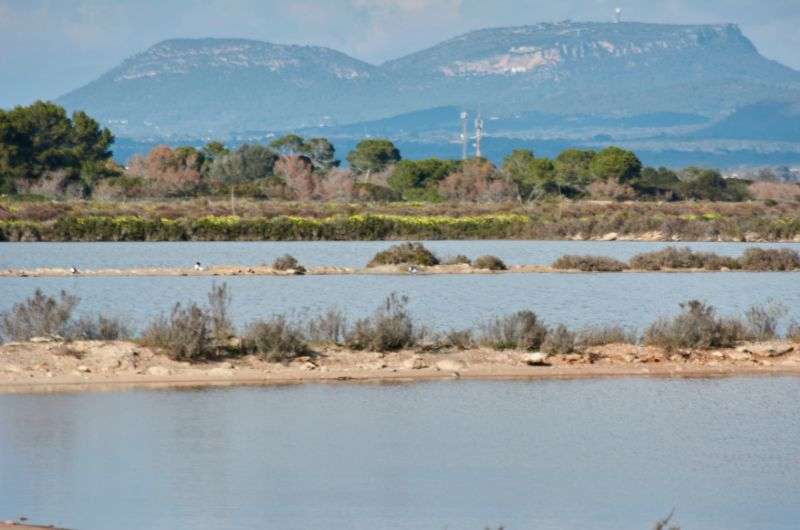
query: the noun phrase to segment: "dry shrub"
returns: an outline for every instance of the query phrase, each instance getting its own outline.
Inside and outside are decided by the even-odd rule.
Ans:
[[[211,346],[210,333],[211,324],[208,313],[199,305],[192,303],[185,307],[177,302],[168,316],[162,315],[153,320],[145,329],[141,337],[142,344],[163,349],[171,359],[183,361],[196,361],[210,357],[214,351]]]
[[[622,201],[635,200],[637,196],[635,189],[626,184],[621,184],[615,180],[610,180],[606,181],[595,181],[587,186],[587,191],[592,199],[599,200],[607,200]]]
[[[377,253],[367,265],[367,267],[374,267],[382,265],[398,265],[405,264],[410,265],[431,266],[439,264],[438,258],[429,250],[420,243],[414,243],[409,242],[391,246],[389,249]]]
[[[538,318],[536,314],[528,310],[523,310],[506,316],[490,320],[481,326],[478,341],[482,345],[499,349],[509,349],[538,350],[546,338],[547,328]]]
[[[334,202],[348,202],[354,198],[354,191],[355,177],[350,171],[338,169],[332,169],[320,180],[320,194],[325,201]]]
[[[302,266],[295,257],[289,254],[286,254],[282,256],[275,259],[272,265],[272,268],[279,271],[287,271],[292,270],[298,273],[305,273],[306,271],[305,267]]]
[[[693,251],[689,248],[680,248],[668,247],[660,250],[636,255],[630,260],[630,267],[634,269],[647,270],[680,269],[695,269],[718,270],[724,268],[736,270],[742,267],[736,258],[722,256],[712,253]]]
[[[548,332],[544,341],[541,346],[542,351],[549,354],[567,354],[575,351],[576,337],[575,333],[569,331],[567,327],[562,324],[560,324]]]
[[[459,254],[455,256],[450,256],[443,259],[441,263],[445,265],[456,265],[463,264],[470,265],[471,261],[466,255]]]
[[[289,322],[284,315],[277,315],[268,320],[256,321],[248,326],[242,339],[242,347],[244,351],[258,355],[262,359],[269,362],[284,362],[299,356],[312,354],[300,327]]]
[[[494,271],[498,271],[507,270],[506,264],[498,257],[491,255],[483,255],[475,259],[472,263],[472,267],[479,269],[485,269]]]
[[[21,302],[14,305],[11,309],[0,314],[0,337],[17,341],[29,340],[34,337],[51,336],[67,337],[71,331],[70,327],[73,310],[79,302],[79,298],[62,290],[57,298],[44,295],[41,290],[37,289],[32,296]]]
[[[553,268],[561,270],[579,270],[585,272],[619,272],[628,269],[628,265],[625,263],[610,257],[583,255],[585,256],[571,255],[565,255],[557,259],[552,265]]]
[[[356,321],[352,329],[347,332],[346,342],[349,347],[360,350],[385,351],[394,351],[415,346],[419,339],[419,333],[415,332],[415,325],[407,309],[408,299],[392,293],[376,311],[372,316]]]
[[[467,329],[463,330],[451,330],[443,334],[440,339],[440,346],[447,348],[451,348],[459,350],[465,350],[473,347],[475,343],[472,331]]]
[[[582,348],[612,344],[635,344],[637,341],[636,333],[628,331],[618,325],[610,325],[606,326],[595,326],[586,328],[579,330],[576,339],[576,343],[579,348]]]
[[[772,249],[748,248],[743,254],[739,261],[743,270],[756,271],[790,271],[800,269],[800,254],[796,251],[788,248],[780,249]]]
[[[121,319],[112,317],[106,317],[101,314],[93,318],[84,316],[77,320],[72,327],[70,334],[70,338],[77,340],[123,340],[130,339],[132,335],[130,328]]]
[[[204,307],[192,302],[185,305],[176,303],[169,315],[161,315],[148,324],[141,336],[142,343],[146,345],[161,348],[174,360],[195,361],[218,355],[228,350],[229,340],[236,331],[229,319],[228,310],[230,299],[226,284],[213,285],[208,295],[208,306]]]
[[[775,339],[778,335],[778,329],[780,321],[788,312],[787,308],[783,305],[779,303],[770,303],[764,306],[751,306],[745,313],[745,318],[748,338],[752,340],[758,340],[763,341]]]
[[[748,191],[755,199],[762,200],[770,200],[780,202],[797,200],[797,197],[800,196],[800,183],[787,183],[760,181],[756,181],[749,185]]]
[[[330,308],[323,313],[311,319],[307,325],[309,338],[312,342],[335,344],[340,344],[344,342],[347,332],[347,320],[342,311],[336,308]]]
[[[793,322],[788,326],[786,336],[787,340],[797,343],[800,343],[800,323],[796,322]]]
[[[321,185],[319,176],[314,173],[314,169],[312,161],[307,156],[284,156],[277,161],[274,168],[275,174],[281,176],[284,180],[290,192],[295,199],[301,201],[308,201],[320,198],[321,193],[320,186]]]
[[[704,349],[724,347],[730,347],[740,341],[748,338],[746,326],[741,320],[718,317],[714,308],[699,301],[694,300],[680,305],[683,311],[675,317],[669,318],[661,318],[647,328],[644,335],[644,343],[662,347],[670,351],[685,348],[693,348]]]
[[[492,163],[483,159],[472,159],[464,162],[462,170],[453,172],[446,176],[438,185],[438,193],[447,200],[463,202],[500,202],[512,200],[516,197],[516,188],[511,182],[496,175],[496,169]]]

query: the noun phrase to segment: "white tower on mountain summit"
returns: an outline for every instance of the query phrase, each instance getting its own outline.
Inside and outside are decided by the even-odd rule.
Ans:
[[[620,23],[621,22],[622,10],[619,6],[615,10],[614,22],[616,23]]]

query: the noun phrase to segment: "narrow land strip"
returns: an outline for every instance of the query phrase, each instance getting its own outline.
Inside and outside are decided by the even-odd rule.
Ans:
[[[551,355],[509,350],[474,349],[429,353],[410,350],[388,353],[354,351],[336,347],[320,349],[316,355],[299,357],[287,363],[270,363],[251,355],[226,360],[195,363],[174,361],[151,349],[126,341],[79,341],[66,343],[53,341],[10,343],[0,346],[0,392],[13,393],[95,390],[117,390],[134,387],[159,387],[284,384],[314,382],[403,382],[451,379],[557,379],[632,376],[667,377],[710,377],[756,375],[785,375],[800,376],[800,344],[783,341],[743,344],[735,348],[668,352],[656,347],[626,344],[613,344],[589,348],[581,353]]]

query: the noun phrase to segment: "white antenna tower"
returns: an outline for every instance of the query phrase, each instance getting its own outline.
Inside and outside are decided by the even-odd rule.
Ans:
[[[475,157],[478,158],[482,157],[481,150],[481,142],[483,134],[483,121],[479,112],[475,120],[475,130],[476,148]]]
[[[615,10],[614,22],[616,23],[620,23],[621,21],[622,13],[622,9],[618,6]]]
[[[462,160],[466,160],[467,156],[467,147],[468,137],[467,126],[468,114],[466,111],[462,111],[460,115],[461,123],[462,130],[461,131],[460,138],[462,146]]]

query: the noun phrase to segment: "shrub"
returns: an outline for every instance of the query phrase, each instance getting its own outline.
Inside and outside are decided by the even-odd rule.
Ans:
[[[70,338],[80,340],[121,340],[131,338],[132,334],[129,327],[118,318],[107,317],[100,315],[94,318],[88,317],[82,317],[72,326],[69,334]]]
[[[231,297],[226,284],[224,283],[220,285],[213,284],[210,291],[207,296],[208,300],[208,312],[211,325],[211,335],[213,339],[218,346],[226,343],[231,337],[235,335],[235,329],[229,317],[229,309]]]
[[[787,339],[793,342],[800,343],[800,323],[796,322],[792,322],[788,327],[786,335]]]
[[[610,257],[594,256],[565,255],[557,259],[552,265],[553,268],[561,270],[579,270],[585,272],[619,272],[628,269],[628,265],[620,261]]]
[[[511,349],[538,350],[544,341],[547,333],[547,329],[544,324],[540,322],[536,314],[528,310],[523,310],[507,316],[490,320],[481,326],[480,344],[498,349]]]
[[[141,338],[143,344],[163,349],[171,359],[185,361],[195,361],[209,357],[213,351],[211,347],[210,333],[212,325],[208,312],[193,302],[185,307],[178,302],[173,308],[169,316],[161,315],[151,322],[144,331]]]
[[[501,259],[495,256],[489,255],[483,255],[485,256],[480,256],[473,261],[472,266],[478,269],[486,269],[494,271],[503,270],[507,270],[507,266],[505,264]]]
[[[439,264],[438,258],[429,250],[420,243],[409,242],[391,246],[389,249],[377,253],[367,266],[372,267],[383,265],[398,265],[402,264],[426,266],[431,266]]]
[[[346,318],[342,312],[335,308],[329,308],[328,310],[312,319],[308,323],[308,334],[311,341],[323,343],[339,344],[343,342],[347,333],[347,322]]]
[[[673,350],[683,348],[694,348],[705,349],[717,347],[729,347],[747,337],[746,327],[741,321],[734,319],[727,319],[718,317],[714,308],[699,301],[694,300],[680,305],[683,312],[673,318],[661,318],[647,328],[644,335],[644,343],[652,345],[661,346],[668,350]]]
[[[627,331],[622,327],[618,325],[611,325],[609,326],[600,326],[585,328],[578,332],[576,340],[576,344],[580,348],[613,344],[634,344],[638,341],[635,333]]]
[[[556,328],[548,332],[544,341],[541,346],[542,351],[549,354],[567,354],[573,352],[575,348],[575,342],[576,338],[575,334],[567,329],[563,324],[559,324]]]
[[[258,355],[261,359],[271,362],[282,362],[290,360],[298,356],[311,354],[311,352],[299,327],[288,322],[285,316],[279,315],[267,320],[256,321],[248,326],[242,340],[242,346],[244,351]]]
[[[279,271],[284,271],[293,270],[301,274],[306,272],[306,269],[300,264],[296,258],[289,254],[282,255],[284,256],[276,258],[272,265],[272,268]]]
[[[443,335],[440,340],[441,346],[448,348],[452,348],[460,350],[465,350],[471,348],[474,344],[473,334],[471,330],[466,329],[464,330],[450,330]]]
[[[753,340],[774,340],[778,335],[778,327],[780,319],[785,316],[787,312],[787,308],[781,304],[772,303],[766,306],[751,306],[745,313],[745,317],[749,338]]]
[[[376,311],[373,315],[367,318],[358,320],[347,334],[346,341],[347,345],[354,349],[369,349],[375,351],[394,351],[413,346],[418,342],[418,336],[415,332],[414,323],[407,309],[408,299],[392,293]]]
[[[713,253],[695,252],[688,248],[680,248],[668,247],[661,250],[635,255],[630,261],[630,267],[634,269],[649,270],[676,269],[695,269],[718,270],[723,268],[734,269],[740,269],[740,263],[734,258],[722,256]]]
[[[61,291],[58,298],[44,295],[41,290],[37,289],[32,296],[24,301],[14,305],[11,309],[0,314],[0,336],[13,340],[28,340],[34,337],[58,335],[64,337],[68,336],[70,331],[70,323],[73,311],[79,302],[79,298]]]
[[[462,264],[471,265],[471,260],[467,256],[460,254],[445,258],[442,262],[442,264],[447,265],[457,265]]]
[[[744,270],[755,271],[788,271],[800,269],[800,254],[796,251],[789,249],[772,249],[750,248],[745,251],[740,259],[741,266]]]

